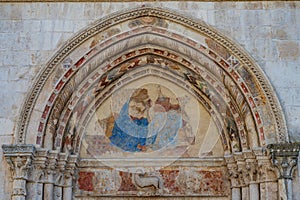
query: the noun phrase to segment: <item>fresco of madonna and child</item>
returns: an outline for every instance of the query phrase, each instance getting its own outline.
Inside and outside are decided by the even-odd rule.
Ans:
[[[129,100],[125,102],[118,116],[115,121],[109,138],[112,144],[120,148],[125,151],[133,152],[137,152],[151,150],[157,150],[175,142],[179,130],[182,126],[182,119],[180,106],[178,101],[172,104],[171,102],[171,98],[162,94],[159,88],[156,99],[151,99],[146,88],[139,88],[133,92]]]

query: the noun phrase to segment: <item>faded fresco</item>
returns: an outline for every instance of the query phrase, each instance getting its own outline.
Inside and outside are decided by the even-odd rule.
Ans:
[[[135,152],[140,151],[157,150],[167,146],[175,141],[179,130],[182,126],[182,118],[178,101],[170,96],[163,94],[162,86],[152,84],[149,88],[144,87],[135,90],[127,102],[125,102],[116,118],[117,119],[108,120],[106,131],[106,135],[114,146],[118,147],[125,151]],[[155,97],[152,100],[149,96]],[[150,94],[150,89],[154,90]],[[108,129],[112,126],[112,130]]]
[[[134,195],[143,196],[145,195],[150,196],[155,196],[159,195],[162,196],[167,195],[181,196],[186,195],[199,196],[197,195],[206,196],[228,196],[229,184],[225,174],[225,170],[221,168],[211,169],[201,168],[203,169],[186,169],[179,167],[173,167],[173,169],[162,169],[154,172],[141,174],[114,170],[110,168],[105,168],[95,171],[81,171],[79,172],[77,196],[85,195],[94,196],[110,195],[123,196],[136,196]]]
[[[176,87],[165,81],[164,84],[152,83],[145,84],[139,83],[133,83],[115,92],[112,96],[105,100],[95,112],[86,129],[86,134],[82,143],[81,154],[82,158],[97,157],[102,158],[135,157],[175,157],[173,158],[184,157],[221,156],[223,152],[218,133],[214,124],[209,115],[194,97],[183,89],[177,86]]]

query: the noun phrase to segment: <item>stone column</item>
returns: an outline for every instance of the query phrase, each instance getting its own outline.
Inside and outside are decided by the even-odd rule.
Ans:
[[[71,173],[65,173],[65,185],[63,187],[63,200],[72,200],[73,194],[72,186],[73,178]]]
[[[63,196],[63,173],[61,172],[56,172],[56,179],[54,185],[54,200],[62,200]]]
[[[241,194],[241,190],[239,182],[239,174],[237,166],[233,156],[231,155],[226,155],[225,158],[226,164],[227,162],[227,167],[229,175],[229,177],[231,184],[231,199],[234,200],[241,200],[242,198]]]
[[[65,173],[65,182],[63,190],[63,200],[72,200],[73,198],[73,181],[74,175],[76,171],[76,167],[77,161],[78,156],[76,155],[70,155],[68,158],[68,163],[67,161],[66,169],[64,175]]]
[[[31,200],[38,200],[42,199],[43,191],[44,173],[45,173],[46,163],[48,151],[45,149],[36,149],[36,152],[34,160],[32,162],[32,169],[30,173],[29,178],[27,182],[27,188],[28,194],[26,198],[26,199]]]
[[[239,153],[235,153],[234,156],[237,165],[237,169],[239,174],[239,180],[241,188],[242,198],[242,200],[249,200],[249,186],[248,188],[249,183],[248,172],[246,168],[246,164],[244,158],[244,153],[238,152]]]
[[[52,152],[49,152],[47,162],[48,160],[47,166],[45,172],[45,176],[44,193],[44,199],[51,200],[55,199],[54,198],[54,184],[55,180],[56,168],[57,157],[58,153],[54,151],[50,151]]]
[[[54,199],[57,200],[62,200],[63,198],[63,193],[64,181],[65,171],[68,155],[65,153],[60,153],[58,154],[57,169],[56,178],[55,182],[54,191]]]
[[[254,150],[254,153],[256,157],[257,163],[257,182],[259,183],[260,199],[262,200],[266,200],[277,199],[277,195],[278,191],[277,186],[277,180],[276,178],[275,169],[272,165],[269,158],[266,150],[262,148],[258,148]]]
[[[4,155],[10,167],[12,173],[13,183],[13,189],[12,200],[25,200],[27,194],[26,187],[26,182],[28,178],[28,174],[30,170],[31,166],[31,164],[35,151],[35,149],[33,145],[27,145],[21,144],[23,145],[4,145],[2,146]]]
[[[260,199],[259,194],[259,185],[257,181],[257,161],[255,156],[253,152],[251,151],[245,151],[243,153],[245,161],[245,172],[247,176],[247,178],[249,182],[249,199],[252,200],[258,200]]]
[[[283,199],[292,200],[292,186],[293,172],[298,162],[298,158],[300,147],[300,143],[282,143],[278,144],[271,144],[266,147],[270,150],[272,164],[278,169],[277,171],[278,177],[279,199]]]

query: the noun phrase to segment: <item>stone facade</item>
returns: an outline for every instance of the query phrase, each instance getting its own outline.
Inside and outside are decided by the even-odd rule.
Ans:
[[[300,52],[300,4],[296,2],[141,2],[87,2],[85,3],[0,3],[0,10],[0,80],[4,87],[0,95],[0,138],[1,144],[19,144],[15,146],[4,146],[1,152],[0,191],[0,199],[9,199],[12,194],[15,199],[21,199],[26,196],[30,199],[40,199],[41,195],[48,199],[70,199],[72,195],[84,199],[86,195],[97,197],[102,195],[154,196],[178,196],[191,195],[214,196],[221,199],[232,196],[233,199],[274,199],[279,198],[296,199],[298,195],[300,178],[294,171],[297,167],[298,143],[290,149],[284,145],[269,145],[266,152],[267,145],[272,143],[299,142],[300,122],[299,91],[300,83],[298,79]],[[207,165],[204,161],[178,160],[178,163],[162,169],[156,168],[146,175],[130,171],[115,171],[113,161],[109,162],[109,167],[86,161],[90,158],[78,139],[82,135],[72,132],[72,115],[67,110],[73,108],[71,103],[67,105],[67,101],[76,102],[76,97],[86,97],[86,102],[91,100],[82,94],[91,90],[89,84],[98,81],[95,91],[104,96],[110,93],[101,89],[102,85],[109,86],[124,73],[129,75],[116,86],[122,89],[122,84],[127,85],[126,78],[138,77],[148,73],[150,78],[157,73],[183,84],[187,79],[192,86],[200,85],[199,100],[208,112],[207,116],[212,116],[212,126],[218,128],[232,119],[237,125],[224,128],[224,133],[219,137],[220,141],[211,152],[205,152],[213,155],[226,154],[222,161],[210,160]],[[126,9],[138,8],[147,10],[148,6],[152,17],[143,19],[136,11],[137,21],[130,17],[135,14],[119,17],[111,14],[117,12],[126,13]],[[209,74],[204,76],[210,66],[209,72],[214,71],[213,78],[224,75],[224,85],[218,90],[218,82],[211,81]],[[96,74],[109,69],[111,63],[118,69],[105,78],[97,79]],[[157,180],[157,186],[149,190],[147,185],[142,185],[137,182],[142,177],[150,181]],[[69,81],[82,86],[84,92],[72,96],[72,84],[64,84]],[[200,69],[201,78],[187,70],[187,66],[193,66],[196,70],[197,64],[206,66]],[[160,71],[155,71],[158,64],[177,72],[176,76]],[[146,64],[155,66],[132,75],[130,70]],[[230,89],[230,101],[223,87],[233,84],[239,85],[240,90]],[[147,49],[133,47],[148,39],[153,46],[146,45]],[[108,47],[124,39],[129,43],[119,44],[115,50]],[[114,186],[106,186],[102,184],[114,176]],[[38,95],[32,102],[25,97],[31,92]],[[103,57],[112,54],[117,56],[101,64]],[[116,49],[122,47],[130,49],[130,43],[132,51],[126,54]],[[207,66],[203,63],[204,57],[195,57],[199,52],[208,57]],[[156,36],[138,37],[136,35],[143,35],[143,31],[147,31]],[[230,105],[249,114],[242,115],[232,109]],[[89,128],[91,123],[85,123],[86,116],[79,124]],[[152,26],[158,29],[146,30],[135,28]],[[155,45],[169,47],[168,50],[155,49]],[[201,182],[207,186],[194,184],[194,189],[190,185],[189,179],[192,183]],[[110,30],[100,29],[111,24],[116,23]],[[188,54],[195,59],[190,63],[185,59]],[[218,71],[218,66],[225,66],[224,71],[230,75]],[[193,150],[182,156],[191,159]],[[214,89],[221,94],[212,99]],[[161,82],[157,78],[159,84],[170,85],[169,81]],[[146,160],[144,167],[154,168]],[[69,154],[80,155],[82,162],[77,161],[77,157]],[[181,54],[170,54],[172,48]],[[203,83],[210,86],[208,90],[203,89]],[[97,51],[106,45],[109,50]],[[168,9],[174,10],[180,14],[169,13]],[[89,59],[94,59],[89,65],[84,62]],[[77,69],[79,76],[71,78]],[[104,101],[97,97],[100,106]],[[222,168],[212,165],[219,162]],[[197,114],[191,113],[188,118],[192,118]],[[229,105],[219,108],[214,105]],[[157,57],[147,55],[154,52]],[[164,40],[156,39],[159,34]],[[268,79],[275,90],[268,85]],[[160,180],[164,187],[158,187]],[[114,18],[113,23],[106,17]],[[181,75],[189,78],[181,80]],[[231,187],[230,194],[225,192]],[[226,109],[233,115],[227,115]],[[170,86],[174,91],[180,90]],[[227,116],[225,122],[222,114]],[[96,65],[102,68],[97,71]],[[163,7],[162,11],[155,7]],[[133,36],[137,40],[129,40]],[[185,131],[190,123],[186,123]],[[201,49],[194,52],[193,48]],[[211,179],[223,180],[216,182]],[[70,188],[73,184],[75,191]],[[177,45],[175,39],[181,43]],[[138,84],[131,87],[138,88]],[[26,106],[33,107],[27,110]]]

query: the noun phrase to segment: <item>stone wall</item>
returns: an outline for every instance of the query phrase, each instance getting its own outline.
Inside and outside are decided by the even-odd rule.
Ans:
[[[18,3],[14,4],[0,3],[0,82],[3,88],[0,93],[0,143],[10,144],[13,140],[13,134],[21,107],[27,92],[32,85],[35,77],[49,59],[54,55],[56,50],[77,32],[92,22],[118,10],[135,7],[142,6],[142,2],[136,3],[132,2],[128,3],[118,2],[114,3]],[[177,10],[188,16],[200,19],[213,26],[241,45],[257,62],[269,78],[279,98],[285,114],[291,141],[300,141],[300,90],[300,81],[298,77],[300,73],[300,2],[258,2],[246,3],[240,2],[236,3],[230,2],[223,3],[195,2],[155,2],[150,4]],[[8,199],[11,182],[7,176],[9,169],[2,156],[2,149],[0,155],[1,168],[6,169],[0,171],[0,195],[2,199]]]

